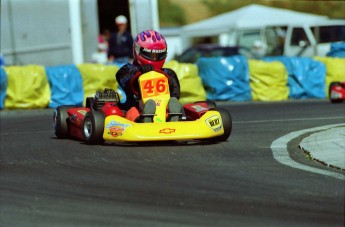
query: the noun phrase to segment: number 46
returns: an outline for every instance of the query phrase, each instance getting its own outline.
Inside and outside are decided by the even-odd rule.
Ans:
[[[162,93],[166,91],[166,80],[160,79],[158,80],[147,80],[143,87],[146,91],[146,93],[150,93],[148,94],[154,93],[155,90],[158,93]]]

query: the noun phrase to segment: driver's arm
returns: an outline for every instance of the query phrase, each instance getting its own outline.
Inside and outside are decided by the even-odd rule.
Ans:
[[[171,69],[167,68],[163,68],[163,70],[169,77],[169,88],[171,97],[176,97],[178,100],[180,97],[180,84],[177,76],[175,72]]]
[[[137,67],[131,64],[127,64],[123,66],[122,66],[116,74],[116,79],[119,85],[123,90],[125,93],[126,97],[126,101],[123,103],[118,103],[120,109],[124,109],[127,110],[136,104],[136,101],[134,96],[131,91],[129,85],[130,87],[129,83],[133,76],[139,71]]]

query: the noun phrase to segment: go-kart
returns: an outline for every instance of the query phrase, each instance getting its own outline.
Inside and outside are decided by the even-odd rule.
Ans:
[[[345,100],[345,81],[343,82],[334,82],[330,83],[329,88],[329,98],[332,103],[339,103]]]
[[[144,104],[150,99],[154,100],[156,104],[156,109],[155,113],[152,117],[152,122],[146,123],[132,121],[126,118],[125,112],[119,108],[120,99],[118,93],[111,89],[104,89],[104,91],[97,91],[94,97],[88,97],[86,100],[86,107],[64,106],[57,107],[54,113],[54,123],[55,135],[59,138],[66,138],[73,137],[84,141],[88,144],[102,144],[105,142],[127,142],[158,141],[199,140],[217,142],[226,141],[231,134],[232,126],[232,121],[231,116],[225,109],[217,108],[215,103],[210,101],[200,101],[183,105],[181,113],[174,113],[180,116],[178,121],[170,122],[167,117],[167,107],[170,97],[168,78],[166,74],[162,71],[151,71],[143,74],[138,73],[132,78],[130,82],[132,90],[142,104]]]

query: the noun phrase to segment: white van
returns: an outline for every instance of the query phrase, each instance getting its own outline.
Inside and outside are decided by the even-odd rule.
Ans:
[[[341,42],[345,42],[345,20],[329,20],[327,21],[307,24],[291,25],[284,27],[266,27],[264,31],[264,40],[267,46],[266,55],[271,56],[279,55],[292,56],[304,56],[308,57],[313,56],[325,56],[330,50],[331,43]]]
[[[281,26],[275,26],[253,29],[238,30],[232,37],[232,39],[225,39],[224,43],[244,47],[248,49],[251,49],[254,43],[259,40],[265,44],[266,51],[265,56],[276,56],[283,55],[292,57],[293,56],[303,56],[307,57],[318,56],[325,56],[330,50],[331,43],[341,42],[345,42],[345,20],[326,20],[324,21],[320,21],[313,23],[304,24],[302,23],[293,25]]]

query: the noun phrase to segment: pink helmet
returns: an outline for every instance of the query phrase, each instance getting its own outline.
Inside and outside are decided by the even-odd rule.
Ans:
[[[151,64],[156,69],[161,69],[165,61],[167,54],[167,46],[166,42],[164,38],[161,34],[156,31],[152,30],[147,30],[142,32],[137,35],[134,41],[133,47],[134,57],[140,65]]]

